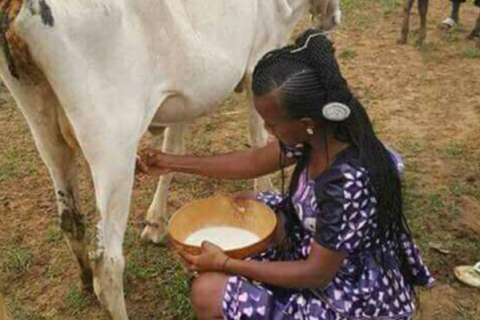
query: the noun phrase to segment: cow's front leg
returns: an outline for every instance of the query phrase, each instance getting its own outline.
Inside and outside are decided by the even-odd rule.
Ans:
[[[131,147],[123,148],[114,139],[89,161],[95,188],[97,207],[101,217],[97,225],[97,237],[96,250],[91,253],[91,258],[94,275],[94,289],[98,298],[113,320],[128,320],[124,298],[123,274],[125,263],[123,252],[123,242],[127,224],[129,208],[133,185],[136,150],[134,142],[125,144]]]
[[[167,207],[169,186],[173,178],[173,174],[168,174],[160,178],[154,198],[148,210],[146,220],[146,225],[141,235],[142,241],[148,242],[152,242],[157,244],[162,242],[166,234],[166,229],[168,217]],[[185,152],[185,134],[187,126],[186,124],[176,124],[166,128],[162,149],[164,153],[182,154]]]

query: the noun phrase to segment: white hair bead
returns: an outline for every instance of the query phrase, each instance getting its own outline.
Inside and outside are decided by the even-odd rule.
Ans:
[[[322,110],[323,117],[328,120],[337,122],[346,120],[350,115],[351,111],[350,107],[342,103],[337,102],[333,102],[325,105]]]

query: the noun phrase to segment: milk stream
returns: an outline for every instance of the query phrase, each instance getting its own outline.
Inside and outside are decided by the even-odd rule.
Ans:
[[[247,230],[235,227],[221,226],[215,226],[201,229],[193,233],[186,238],[185,243],[191,245],[200,246],[203,241],[208,241],[219,246],[224,250],[231,250],[247,246],[255,243],[259,241],[259,237],[255,234]]]

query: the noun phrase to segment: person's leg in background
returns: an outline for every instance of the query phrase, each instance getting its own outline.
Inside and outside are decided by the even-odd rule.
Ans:
[[[452,2],[452,6],[451,13],[449,17],[442,21],[441,26],[444,28],[452,28],[456,26],[459,22],[460,18],[459,14],[460,14],[461,5],[467,0],[449,0]]]

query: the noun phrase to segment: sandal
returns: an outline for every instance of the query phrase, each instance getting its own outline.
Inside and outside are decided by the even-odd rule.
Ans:
[[[473,266],[459,266],[455,268],[454,269],[454,274],[459,281],[472,287],[479,288],[480,288],[480,261]]]
[[[441,26],[447,29],[451,29],[457,26],[457,23],[450,17],[447,18],[441,22]]]

